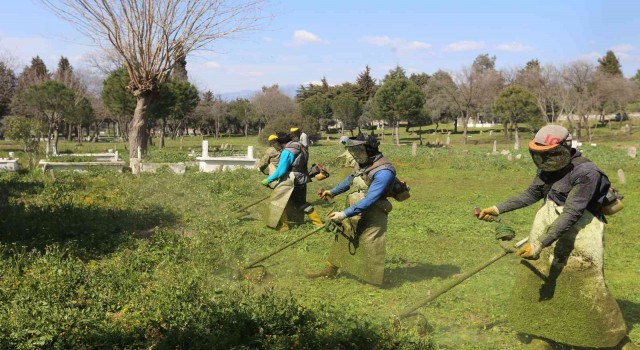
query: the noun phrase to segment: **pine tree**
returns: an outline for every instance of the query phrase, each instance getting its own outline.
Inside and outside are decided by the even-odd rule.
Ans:
[[[181,49],[177,51],[175,59],[175,63],[172,69],[171,76],[172,79],[182,82],[188,82],[188,73],[186,67],[187,64],[186,57],[183,50]]]
[[[389,71],[385,77],[384,76],[383,83],[385,83],[389,81],[389,80],[400,79],[407,79],[406,72],[404,68],[403,68],[399,65],[397,65],[397,66]]]
[[[4,62],[0,62],[0,119],[9,113],[11,101],[15,92],[17,81],[14,73],[12,69],[6,66]]]
[[[476,57],[472,65],[473,70],[480,73],[491,70],[495,70],[496,56],[491,56],[487,53],[481,54]]]
[[[357,96],[360,101],[364,103],[372,98],[375,94],[377,88],[376,81],[371,76],[371,68],[367,65],[364,71],[359,74],[356,81],[357,91]]]
[[[68,87],[71,85],[71,81],[74,80],[73,69],[69,61],[66,57],[62,56],[59,61],[57,70],[54,75],[54,79],[63,83]]]
[[[38,85],[50,80],[50,75],[45,64],[39,56],[35,56],[32,60],[30,65],[25,67],[19,77],[18,77],[14,96],[11,102],[11,113],[13,114],[31,117],[36,117],[37,111],[33,108],[32,108],[26,100],[26,94],[30,86]]]
[[[605,55],[605,56],[597,60],[599,64],[598,70],[602,72],[608,74],[616,76],[622,76],[621,65],[618,59],[613,51],[609,50]]]

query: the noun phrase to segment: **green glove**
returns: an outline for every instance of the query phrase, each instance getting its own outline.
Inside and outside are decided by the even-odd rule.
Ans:
[[[263,181],[261,182],[263,186],[268,186],[269,184],[268,179],[263,179],[265,180],[261,180]]]

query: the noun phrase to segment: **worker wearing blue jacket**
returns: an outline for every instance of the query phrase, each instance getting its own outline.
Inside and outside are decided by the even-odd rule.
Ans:
[[[318,271],[305,273],[308,278],[329,277],[335,277],[340,269],[349,273],[368,283],[381,286],[383,282],[386,239],[385,234],[387,227],[387,217],[392,207],[386,196],[394,182],[396,170],[378,149],[379,143],[373,135],[361,135],[354,138],[347,140],[345,144],[347,150],[358,163],[359,169],[348,176],[340,183],[332,189],[321,193],[321,197],[328,199],[351,190],[347,198],[347,207],[344,211],[334,212],[328,216],[331,220],[342,225],[344,229],[343,234],[338,235],[330,250],[329,256],[324,268]]]
[[[311,181],[309,174],[307,165],[308,161],[308,150],[300,143],[292,140],[291,135],[284,133],[276,133],[277,141],[281,146],[282,150],[276,170],[267,178],[262,181],[263,186],[269,186],[271,183],[276,182],[271,198],[267,220],[267,226],[286,232],[289,228],[287,216],[287,212],[302,212],[308,215],[313,224],[317,226],[322,226],[323,224],[317,212],[311,204],[307,202],[306,198],[307,192],[307,183]]]

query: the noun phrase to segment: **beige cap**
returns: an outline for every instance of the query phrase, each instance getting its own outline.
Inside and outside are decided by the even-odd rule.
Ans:
[[[553,148],[560,144],[572,140],[571,135],[568,130],[564,127],[559,125],[547,125],[540,129],[536,134],[533,140],[529,144],[529,148],[533,150],[545,150]]]

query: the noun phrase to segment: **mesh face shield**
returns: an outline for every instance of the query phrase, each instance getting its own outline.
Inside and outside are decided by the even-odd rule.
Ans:
[[[349,146],[349,144],[348,143],[346,148],[350,155],[360,164],[364,164],[368,162],[369,161],[369,157],[365,148],[365,145],[363,144]]]
[[[269,146],[273,147],[274,148],[278,151],[281,151],[282,149],[282,145],[276,140],[274,140],[269,142]]]
[[[549,149],[539,150],[541,149],[533,149],[529,146],[529,151],[536,166],[543,171],[557,171],[562,169],[571,163],[571,154],[570,147],[559,143],[557,146]]]

